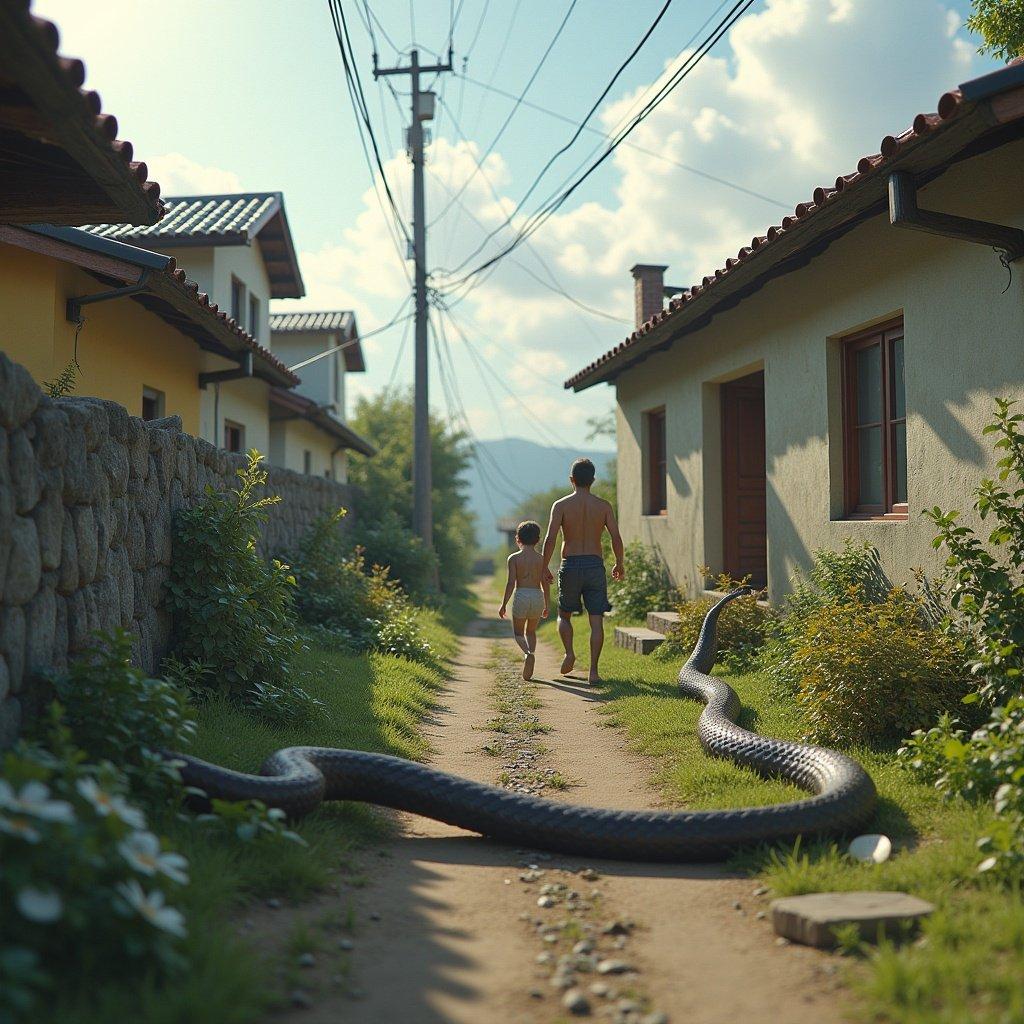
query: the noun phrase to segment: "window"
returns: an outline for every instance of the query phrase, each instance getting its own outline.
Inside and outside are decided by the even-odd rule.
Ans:
[[[310,450],[304,450],[303,457],[303,472],[306,474],[311,474],[312,470],[312,455]]]
[[[902,321],[844,340],[843,361],[845,485],[847,514],[853,518],[908,519],[907,490],[906,418],[904,374],[904,333]]]
[[[248,327],[250,335],[256,340],[259,340],[260,318],[260,302],[257,297],[250,295],[249,302],[249,320]]]
[[[644,433],[645,508],[643,512],[647,515],[665,515],[667,508],[667,473],[665,408],[645,413]]]
[[[230,452],[244,452],[244,447],[245,430],[244,426],[235,422],[225,419],[224,424],[224,448]]]
[[[231,316],[236,322],[240,326],[244,327],[245,298],[246,290],[244,283],[232,276],[231,283]]]
[[[142,409],[141,413],[142,419],[148,421],[162,418],[165,414],[165,397],[163,392],[144,385],[142,399]]]

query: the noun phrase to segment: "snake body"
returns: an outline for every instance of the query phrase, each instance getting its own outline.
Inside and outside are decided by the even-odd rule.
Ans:
[[[719,600],[706,616],[695,649],[677,677],[680,694],[705,703],[697,729],[705,752],[752,768],[763,776],[781,776],[813,794],[805,800],[742,809],[699,811],[623,811],[599,809],[523,795],[444,773],[428,766],[384,754],[324,747],[290,747],[270,754],[257,775],[233,771],[184,754],[176,754],[185,784],[203,790],[210,797],[234,801],[256,799],[297,819],[318,807],[325,800],[362,801],[411,812],[504,842],[541,850],[621,860],[683,862],[721,860],[745,845],[848,832],[866,823],[873,811],[877,794],[872,780],[857,761],[827,748],[763,737],[736,725],[741,703],[732,687],[709,674],[714,662],[717,620],[726,604],[746,591],[737,590]]]

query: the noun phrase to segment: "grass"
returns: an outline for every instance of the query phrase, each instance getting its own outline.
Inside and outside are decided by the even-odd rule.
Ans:
[[[861,962],[850,977],[855,996],[853,1012],[860,1020],[896,1024],[1014,1024],[1024,1021],[1024,906],[1019,889],[976,874],[980,857],[975,843],[993,820],[989,808],[946,799],[898,765],[893,750],[857,748],[846,751],[863,763],[879,788],[878,810],[865,830],[885,833],[894,841],[895,854],[883,865],[864,865],[849,860],[840,844],[824,842],[749,851],[734,858],[733,865],[761,878],[774,897],[826,890],[889,889],[907,891],[934,902],[938,909],[916,941],[860,948]],[[799,797],[800,791],[785,782],[762,779],[750,770],[704,755],[695,733],[701,705],[677,697],[673,681],[678,666],[633,654],[608,643],[602,659],[607,723],[623,730],[633,751],[652,757],[655,782],[668,802],[697,809],[763,805]],[[743,706],[741,724],[766,735],[799,740],[803,727],[795,702],[776,692],[762,674],[730,675]],[[576,657],[587,657],[588,630],[576,630]]]
[[[190,924],[184,951],[190,967],[169,986],[144,977],[74,992],[64,989],[50,1018],[63,1024],[103,1024],[128,1017],[142,1024],[249,1024],[280,1001],[280,989],[265,957],[240,937],[232,921],[253,898],[271,896],[296,902],[324,887],[335,872],[351,869],[352,852],[387,835],[387,825],[366,805],[338,804],[324,806],[294,826],[307,845],[271,840],[245,844],[229,836],[172,817],[157,829],[191,861],[191,883],[184,891],[183,906]],[[458,643],[455,632],[473,612],[468,600],[452,601],[441,611],[420,611],[421,624],[438,660],[428,666],[376,654],[354,656],[321,649],[308,649],[297,667],[304,687],[328,705],[324,720],[307,726],[272,726],[223,700],[211,700],[198,707],[199,732],[191,751],[201,757],[238,770],[255,771],[266,756],[280,747],[299,744],[347,747],[421,759],[428,749],[418,726],[445,680],[444,662],[454,654]],[[283,949],[286,955],[307,950],[315,935],[297,926]]]

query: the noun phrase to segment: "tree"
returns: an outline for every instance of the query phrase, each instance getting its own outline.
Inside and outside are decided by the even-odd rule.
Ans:
[[[348,478],[364,491],[352,537],[366,545],[368,560],[384,563],[401,549],[403,559],[423,573],[425,562],[414,557],[417,543],[412,536],[412,503],[413,403],[411,390],[386,389],[375,396],[359,398],[350,426],[378,449],[375,457],[352,461]],[[466,433],[453,429],[438,416],[431,415],[434,546],[437,554],[441,587],[447,592],[458,591],[469,579],[472,553],[472,521],[461,476],[471,457]],[[399,565],[392,565],[393,573],[413,592],[424,590],[422,579],[403,579]],[[396,552],[379,551],[367,540],[388,537]]]
[[[979,51],[1007,60],[1024,54],[1024,0],[972,0],[972,13],[967,19],[966,28],[980,35],[984,41]]]

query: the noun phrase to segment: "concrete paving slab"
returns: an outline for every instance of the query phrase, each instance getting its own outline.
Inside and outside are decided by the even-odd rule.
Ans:
[[[852,924],[857,926],[860,936],[867,941],[876,940],[881,933],[892,937],[908,926],[912,929],[935,909],[933,904],[909,894],[890,891],[854,891],[817,893],[777,899],[771,903],[772,922],[776,932],[791,941],[818,947],[830,947],[836,944],[835,929]]]

